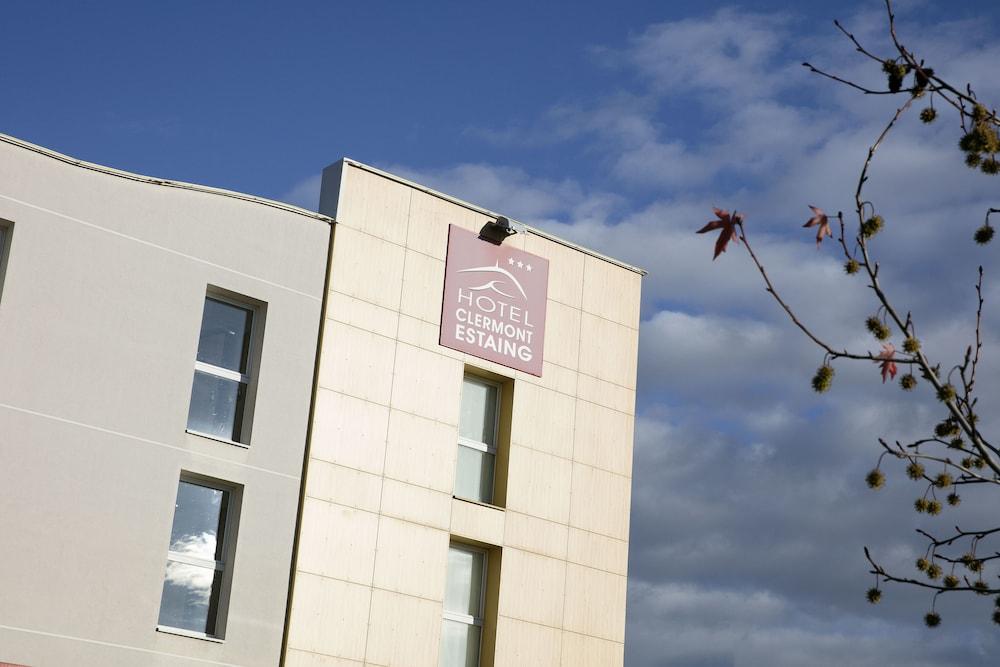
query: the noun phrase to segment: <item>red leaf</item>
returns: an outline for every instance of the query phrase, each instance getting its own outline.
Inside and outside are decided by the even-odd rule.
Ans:
[[[806,228],[817,226],[817,233],[816,237],[817,247],[821,244],[824,236],[832,237],[833,235],[829,223],[828,215],[821,209],[812,205],[808,206],[815,214],[802,226]]]
[[[897,373],[897,368],[896,364],[893,360],[896,351],[892,343],[886,343],[882,345],[883,351],[875,358],[881,359],[880,366],[883,382],[884,384],[887,378],[894,379]]]
[[[738,234],[736,230],[736,225],[742,222],[743,216],[738,213],[732,215],[727,211],[717,208],[713,208],[715,214],[717,219],[709,222],[702,228],[696,232],[700,234],[718,229],[721,230],[716,242],[713,260],[717,258],[721,253],[725,252],[728,244],[731,241],[738,243]]]

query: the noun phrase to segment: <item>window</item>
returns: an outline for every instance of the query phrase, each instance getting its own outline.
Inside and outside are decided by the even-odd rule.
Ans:
[[[185,631],[199,636],[222,637],[223,631],[224,603],[231,552],[230,545],[235,539],[235,516],[234,491],[212,482],[183,478],[179,482],[169,546],[158,623],[163,628]]]
[[[214,293],[205,298],[187,426],[188,431],[237,443],[249,443],[249,417],[253,384],[254,347],[259,338],[259,309]]]
[[[455,496],[485,503],[493,503],[494,477],[497,449],[498,416],[500,399],[500,385],[470,375],[466,375],[463,380],[455,490]]]
[[[451,544],[448,552],[447,573],[439,667],[478,667],[483,633],[486,585],[487,557],[486,552],[462,545]]]

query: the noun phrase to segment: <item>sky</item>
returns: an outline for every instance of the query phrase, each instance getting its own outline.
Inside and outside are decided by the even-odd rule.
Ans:
[[[923,385],[911,395],[880,381],[876,365],[839,363],[832,391],[816,396],[808,384],[823,355],[795,331],[768,296],[741,246],[712,261],[712,239],[692,233],[710,219],[712,205],[744,212],[752,244],[782,293],[813,328],[842,348],[878,350],[862,323],[875,308],[860,279],[846,277],[830,243],[816,249],[807,204],[849,212],[864,152],[894,109],[892,99],[866,97],[806,72],[803,61],[876,86],[883,76],[832,27],[837,17],[875,52],[888,53],[881,2],[658,2],[492,3],[35,2],[6,0],[0,57],[0,131],[85,160],[154,176],[212,185],[316,207],[320,169],[345,155],[386,169],[650,270],[643,287],[626,640],[627,667],[704,667],[995,664],[1000,638],[989,599],[946,598],[937,605],[945,622],[932,633],[920,621],[931,600],[921,591],[889,587],[878,607],[864,600],[872,581],[861,548],[868,544],[884,563],[909,574],[922,545],[912,529],[990,526],[990,494],[969,492],[959,511],[928,519],[910,509],[920,491],[889,461],[887,488],[875,494],[863,480],[879,454],[877,439],[918,436],[944,415]],[[975,265],[987,265],[983,396],[1000,388],[995,309],[1000,292],[990,261],[997,247],[977,248],[969,241],[989,205],[998,206],[998,182],[963,166],[953,117],[925,127],[912,115],[902,121],[876,159],[869,192],[888,224],[875,243],[885,286],[903,311],[912,309],[925,350],[947,368],[959,361],[973,327]],[[902,39],[939,72],[997,104],[1000,8],[989,2],[898,2]],[[987,429],[998,418],[983,412]]]

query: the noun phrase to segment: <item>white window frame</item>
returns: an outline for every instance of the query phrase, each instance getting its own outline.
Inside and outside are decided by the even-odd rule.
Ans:
[[[477,665],[481,663],[482,656],[483,630],[485,619],[486,597],[487,591],[489,560],[489,551],[460,543],[452,542],[449,546],[449,550],[454,549],[471,553],[481,554],[483,558],[482,573],[482,579],[480,587],[479,616],[464,614],[443,610],[443,619],[452,621],[477,626],[479,630],[479,654],[477,658]]]
[[[237,441],[187,427],[186,432],[195,435],[244,448],[249,448],[253,408],[256,391],[254,379],[259,357],[260,340],[258,331],[263,314],[262,308],[255,302],[228,294],[217,288],[210,286],[207,290],[203,301],[210,299],[250,311],[251,321],[248,343],[246,373],[242,373],[197,360],[197,349],[194,370],[216,377],[245,384],[246,388],[244,396],[242,413],[235,418],[239,419],[241,439]],[[204,314],[198,330],[200,336],[204,321]]]
[[[179,493],[181,483],[187,483],[223,492],[228,494],[224,519],[224,527],[220,552],[223,560],[197,558],[172,551],[168,548],[166,562],[174,562],[212,569],[223,574],[215,610],[215,622],[216,634],[209,634],[157,623],[156,631],[222,643],[225,634],[232,567],[227,568],[227,564],[232,562],[235,549],[236,523],[239,517],[240,488],[220,481],[185,472],[178,479],[177,494]],[[174,518],[172,514],[171,521],[172,532]]]
[[[494,410],[493,437],[494,445],[459,436],[458,441],[459,446],[463,446],[493,455],[493,471],[488,504],[492,504],[495,500],[495,490],[497,471],[497,443],[499,435],[501,405],[503,387],[501,383],[489,380],[473,373],[465,372],[463,376],[463,389],[467,379],[496,389],[496,396]],[[461,499],[476,502],[483,502],[477,499],[455,496]],[[460,401],[464,401],[465,395],[463,390]]]

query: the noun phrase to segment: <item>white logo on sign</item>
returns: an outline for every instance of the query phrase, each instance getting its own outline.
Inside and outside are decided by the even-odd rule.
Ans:
[[[458,271],[458,273],[477,273],[498,274],[509,279],[521,294],[524,299],[527,300],[527,294],[515,276],[500,266],[498,260],[495,266],[476,267]],[[516,297],[501,290],[499,286],[505,284],[505,280],[495,279],[476,287],[468,287],[469,291],[474,291],[491,290],[505,297],[512,299]]]

